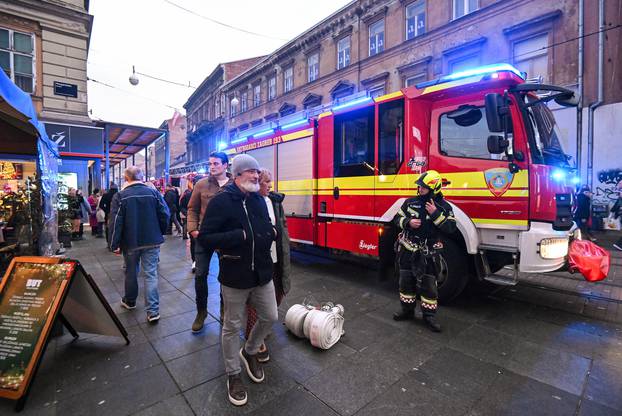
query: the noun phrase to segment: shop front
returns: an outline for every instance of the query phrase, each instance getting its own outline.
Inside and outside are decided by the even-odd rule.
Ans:
[[[58,248],[56,199],[57,195],[57,162],[59,155],[55,143],[49,140],[42,123],[38,121],[30,96],[17,87],[6,75],[4,71],[0,71],[0,269],[5,267],[10,258],[16,254],[42,255],[49,256],[55,254]]]

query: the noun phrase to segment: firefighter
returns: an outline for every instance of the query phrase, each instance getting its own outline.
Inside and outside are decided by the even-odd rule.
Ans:
[[[442,180],[440,174],[432,169],[422,173],[416,183],[418,187],[418,196],[405,200],[394,219],[394,223],[402,230],[397,241],[397,260],[399,267],[399,287],[401,311],[394,314],[393,319],[397,321],[413,319],[417,298],[420,299],[424,322],[433,332],[440,332],[441,328],[435,317],[437,306],[437,278],[440,253],[443,247],[440,237],[440,233],[451,234],[456,231],[456,222],[450,205],[443,197],[441,192]]]

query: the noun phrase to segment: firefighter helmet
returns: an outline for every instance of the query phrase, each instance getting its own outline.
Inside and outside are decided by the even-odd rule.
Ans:
[[[428,170],[420,175],[420,176],[415,183],[419,186],[427,188],[435,195],[441,191],[442,183],[442,179],[440,175],[437,171],[433,170]]]

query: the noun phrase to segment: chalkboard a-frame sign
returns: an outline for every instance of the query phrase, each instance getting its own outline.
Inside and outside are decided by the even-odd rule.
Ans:
[[[50,337],[50,332],[56,319],[62,323],[74,337],[78,337],[78,332],[84,332],[123,337],[128,345],[129,341],[127,332],[96,285],[91,276],[87,274],[78,261],[45,257],[18,257],[13,259],[0,284],[0,397],[17,400],[16,410],[21,410],[25,403],[29,390]]]

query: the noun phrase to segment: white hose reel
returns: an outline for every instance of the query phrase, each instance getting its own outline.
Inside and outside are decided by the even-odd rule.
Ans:
[[[300,338],[308,338],[313,346],[324,349],[328,349],[338,342],[343,333],[344,313],[344,309],[342,305],[333,306],[331,303],[327,303],[320,309],[316,309],[311,306],[306,306],[299,304],[293,305],[287,312],[285,318],[285,325],[293,334]]]

